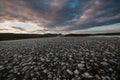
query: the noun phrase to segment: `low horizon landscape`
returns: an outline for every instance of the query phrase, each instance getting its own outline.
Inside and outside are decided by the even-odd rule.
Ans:
[[[0,80],[120,80],[120,0],[0,0]]]
[[[94,36],[98,37],[102,36],[100,37],[109,37],[107,36],[112,37],[120,37],[120,33],[116,33],[118,32],[114,33],[103,33],[89,34],[63,34],[59,33],[59,34],[50,33],[42,34],[24,34],[18,33],[20,34],[16,33],[0,33],[0,41],[11,40],[15,40],[26,39],[39,38],[53,37],[96,37]]]

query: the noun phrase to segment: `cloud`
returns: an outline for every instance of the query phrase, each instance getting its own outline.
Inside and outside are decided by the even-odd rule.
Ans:
[[[116,24],[104,26],[101,26],[89,28],[88,29],[78,30],[71,31],[70,33],[78,33],[82,34],[89,33],[87,34],[94,33],[112,33],[119,32],[120,30],[120,23]]]
[[[92,2],[87,10],[86,9],[82,16],[81,15],[77,22],[77,24],[83,24],[88,22],[92,19],[101,14],[102,14],[102,11],[99,10],[103,9],[106,5],[107,6],[106,2],[105,4],[104,1],[100,0],[102,1],[98,0],[96,0]],[[93,14],[94,14],[94,15],[93,16]]]
[[[4,23],[4,21],[13,21],[14,23],[14,20],[19,21],[20,24],[18,24],[24,26],[29,26],[26,30],[30,28],[30,30],[32,26],[30,26],[32,22],[33,23],[38,25],[33,25],[42,28],[40,30],[43,28],[44,28],[52,32],[58,31],[60,32],[65,31],[69,32],[75,30],[79,30],[86,29],[99,26],[105,26],[113,24],[120,23],[120,9],[119,4],[120,6],[120,0],[81,0],[0,0],[0,23]],[[43,31],[41,32],[47,31],[43,29]],[[29,23],[27,23],[25,22],[31,22]],[[34,31],[36,30],[32,30],[30,31]],[[16,28],[16,25],[12,25],[15,26]],[[24,22],[25,24],[23,25]],[[24,25],[26,24],[28,25]],[[17,27],[19,27],[18,25]],[[56,29],[57,27],[57,31]]]
[[[36,25],[36,24],[30,22],[26,22],[12,21],[6,21],[2,23],[0,23],[0,30],[1,28],[0,33],[4,32],[9,33],[7,32],[16,33],[29,33],[35,30],[42,30],[45,28],[41,26],[41,27]]]
[[[28,31],[26,29],[18,27],[12,26],[12,28],[13,28],[20,31]]]
[[[99,19],[98,22],[101,23],[105,22],[116,21],[114,20],[118,21],[116,20],[120,21],[120,14],[113,16],[102,19]]]
[[[5,31],[9,29],[7,29],[0,29],[0,31]]]

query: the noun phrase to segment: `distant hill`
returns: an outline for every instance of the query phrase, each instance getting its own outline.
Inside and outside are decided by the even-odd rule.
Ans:
[[[49,34],[51,33],[43,34],[20,34],[6,33],[0,33],[0,41],[3,40],[10,40],[23,39],[33,38],[37,38],[50,37],[55,37],[63,35],[61,34]]]
[[[120,33],[100,33],[96,34],[68,34],[63,36],[68,37],[70,36],[75,37],[80,37],[93,36],[103,36],[101,35],[105,36],[109,36],[120,35]]]
[[[108,33],[94,34],[69,34],[65,35],[59,34],[53,34],[49,33],[45,34],[20,34],[6,33],[0,33],[0,41],[7,40],[11,40],[24,39],[35,38],[39,38],[52,37],[64,36],[65,37],[81,37],[94,36],[103,36],[101,35],[105,36],[109,36],[120,35],[120,33]]]

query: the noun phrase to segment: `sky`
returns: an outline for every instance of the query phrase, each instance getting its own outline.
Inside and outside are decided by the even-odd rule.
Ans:
[[[65,34],[72,33],[109,33],[120,32],[120,0],[0,0],[0,33],[26,33],[35,34],[54,33],[61,33]]]

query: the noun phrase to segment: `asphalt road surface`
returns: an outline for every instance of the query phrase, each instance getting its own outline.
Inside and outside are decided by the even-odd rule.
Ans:
[[[1,41],[0,44],[0,80],[120,80],[120,38],[114,37],[109,37],[105,38],[101,37],[97,38],[98,37],[90,37],[86,38],[76,37],[66,37],[68,38],[61,37],[57,37],[55,38],[47,38],[33,39],[6,41]]]

